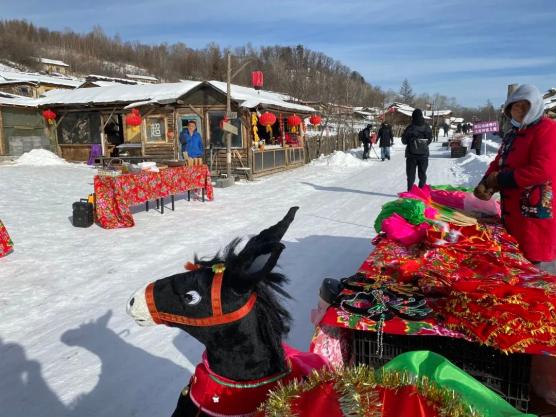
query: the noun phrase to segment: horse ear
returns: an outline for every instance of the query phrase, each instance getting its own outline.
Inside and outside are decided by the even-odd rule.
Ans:
[[[299,207],[291,207],[285,217],[276,224],[262,231],[248,241],[243,249],[236,255],[229,256],[226,263],[226,271],[235,277],[234,281],[238,283],[242,281],[249,286],[254,285],[260,281],[272,271],[285,247],[280,241],[288,229],[294,219],[295,214]]]
[[[97,319],[96,324],[97,324],[101,327],[102,327],[106,328],[108,325],[108,323],[112,315],[112,310],[108,310],[105,314]]]

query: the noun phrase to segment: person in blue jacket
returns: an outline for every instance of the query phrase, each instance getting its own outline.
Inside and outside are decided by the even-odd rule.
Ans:
[[[197,130],[196,121],[194,120],[189,120],[186,128],[180,133],[179,140],[181,144],[181,150],[187,162],[188,166],[201,165],[204,152],[204,148],[202,138],[200,134]]]

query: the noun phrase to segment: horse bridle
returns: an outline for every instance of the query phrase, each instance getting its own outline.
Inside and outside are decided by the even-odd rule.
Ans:
[[[211,287],[211,296],[212,316],[204,318],[193,318],[169,313],[159,312],[154,301],[154,282],[150,283],[145,290],[146,303],[153,320],[157,324],[179,324],[200,327],[206,327],[226,324],[240,320],[250,313],[256,302],[257,296],[256,292],[252,292],[245,304],[237,310],[227,313],[223,313],[221,294],[222,284],[225,268],[224,264],[214,264],[212,268],[214,275]],[[202,267],[197,264],[193,264],[188,262],[185,266],[187,270],[195,270]]]

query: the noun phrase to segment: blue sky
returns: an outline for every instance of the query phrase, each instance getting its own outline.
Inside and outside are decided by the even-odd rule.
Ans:
[[[359,72],[372,84],[397,90],[404,78],[408,78],[415,92],[438,93],[456,98],[461,105],[483,105],[488,99],[500,105],[505,97],[506,85],[510,83],[533,83],[543,91],[556,85],[556,0],[387,0],[350,0],[268,1],[181,0],[135,1],[29,0],[0,0],[0,19],[24,18],[36,24],[56,30],[72,29],[79,32],[89,31],[95,25],[99,25],[110,35],[119,34],[123,40],[136,40],[147,43],[174,42],[181,41],[191,47],[201,48],[213,41],[224,47],[240,46],[249,42],[253,45],[303,45],[311,49],[323,52]]]

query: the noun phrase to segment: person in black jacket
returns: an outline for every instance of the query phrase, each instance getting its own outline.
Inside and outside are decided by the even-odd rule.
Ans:
[[[392,129],[391,125],[386,122],[383,122],[378,132],[377,138],[381,152],[381,160],[383,161],[386,159],[390,160],[390,148],[394,142]]]
[[[370,139],[370,133],[372,126],[372,124],[368,124],[363,130],[359,132],[359,138],[360,140],[363,144],[364,150],[363,154],[362,159],[368,159],[369,155]]]
[[[421,109],[415,109],[412,114],[412,122],[404,131],[402,135],[402,143],[407,146],[405,151],[406,161],[407,187],[408,192],[415,183],[416,168],[418,172],[419,182],[419,187],[423,187],[426,183],[426,171],[428,166],[429,146],[432,141],[432,132],[430,126],[426,125]]]

